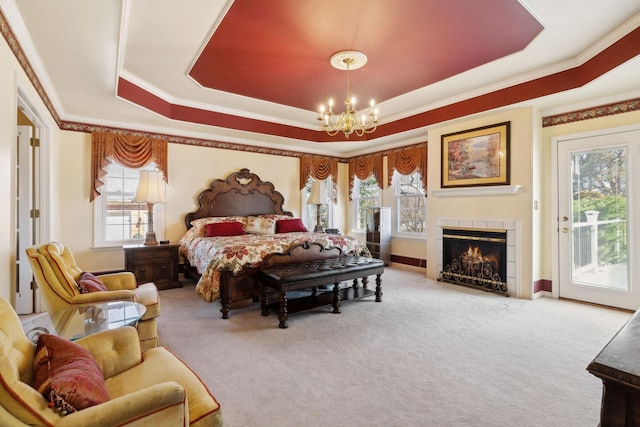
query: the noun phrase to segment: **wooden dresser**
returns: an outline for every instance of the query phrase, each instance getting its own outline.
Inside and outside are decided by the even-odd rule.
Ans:
[[[600,419],[600,427],[615,426],[640,426],[640,319],[638,315],[639,309],[631,318],[617,333],[588,366],[587,370],[592,374],[601,379],[603,383],[603,392]]]
[[[372,207],[367,209],[366,214],[366,244],[373,257],[383,260],[385,265],[389,265],[391,258],[391,208],[387,207]]]
[[[159,290],[179,287],[183,287],[178,277],[179,271],[179,265],[178,244],[164,244],[160,245],[149,246],[139,245],[130,245],[124,246],[125,256],[125,270],[135,273],[137,285],[148,282],[154,282]]]

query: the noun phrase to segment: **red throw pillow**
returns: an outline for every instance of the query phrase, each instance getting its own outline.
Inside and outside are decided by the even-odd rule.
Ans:
[[[205,226],[205,232],[207,237],[225,236],[229,236],[244,235],[245,233],[242,223],[234,221],[230,222],[210,223]]]
[[[104,291],[108,290],[106,286],[94,275],[87,272],[83,272],[77,282],[78,290],[79,288],[80,293],[87,293]]]
[[[276,223],[276,233],[297,232],[306,232],[308,231],[302,222],[302,221],[299,217],[294,219],[278,220]]]
[[[34,387],[50,402],[49,406],[54,407],[63,415],[108,401],[109,398],[102,372],[98,364],[89,351],[80,345],[69,340],[55,335],[41,334],[38,339],[34,361]]]

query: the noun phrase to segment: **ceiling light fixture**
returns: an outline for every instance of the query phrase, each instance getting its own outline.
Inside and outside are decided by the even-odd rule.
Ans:
[[[339,132],[343,132],[347,140],[352,133],[354,133],[359,136],[372,133],[376,130],[378,123],[378,111],[372,98],[368,114],[364,113],[360,116],[355,108],[356,98],[350,96],[350,71],[358,69],[365,65],[367,61],[367,57],[363,53],[356,51],[344,51],[334,54],[330,59],[330,63],[334,68],[347,71],[347,87],[345,103],[346,111],[339,114],[334,114],[332,110],[333,106],[333,100],[329,99],[328,104],[328,109],[322,104],[320,108],[320,113],[317,119],[320,123],[321,127],[331,136],[335,135]]]

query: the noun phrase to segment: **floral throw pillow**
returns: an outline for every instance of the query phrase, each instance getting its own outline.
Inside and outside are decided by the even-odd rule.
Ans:
[[[267,217],[259,216],[248,216],[247,219],[246,232],[254,234],[275,234],[276,230],[276,219]]]
[[[49,334],[41,334],[38,339],[34,361],[34,387],[50,402],[49,406],[56,409],[63,416],[76,411],[108,401],[109,398],[102,372],[98,364],[89,351],[78,344],[64,338]]]

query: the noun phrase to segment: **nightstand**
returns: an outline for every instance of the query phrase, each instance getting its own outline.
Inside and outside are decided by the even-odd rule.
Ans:
[[[159,290],[182,287],[178,277],[179,271],[179,259],[178,250],[180,245],[176,244],[164,244],[160,245],[147,246],[141,245],[128,245],[124,246],[125,256],[125,270],[135,273],[137,285],[153,281]]]

